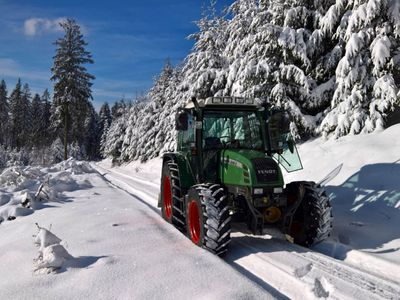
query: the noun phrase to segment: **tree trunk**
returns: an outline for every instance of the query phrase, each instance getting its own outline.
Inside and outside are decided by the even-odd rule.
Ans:
[[[64,106],[64,160],[67,160],[68,156],[67,144],[68,128],[68,103],[65,103]]]

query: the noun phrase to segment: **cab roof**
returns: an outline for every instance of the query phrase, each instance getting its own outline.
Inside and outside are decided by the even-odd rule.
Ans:
[[[255,108],[259,107],[259,103],[254,98],[234,97],[208,97],[210,98],[202,99],[198,99],[197,101],[200,108],[218,107],[221,108],[225,107],[227,108],[242,107]],[[185,108],[189,109],[195,107],[193,101],[189,101],[185,107]]]

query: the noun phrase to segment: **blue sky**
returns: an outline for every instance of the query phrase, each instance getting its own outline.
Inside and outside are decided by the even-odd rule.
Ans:
[[[5,79],[9,90],[13,89],[18,77],[31,86],[32,92],[42,93],[45,88],[51,89],[50,70],[55,49],[53,42],[64,34],[57,24],[61,18],[75,18],[82,27],[85,39],[89,44],[87,49],[92,52],[95,64],[87,66],[89,71],[96,76],[93,88],[94,103],[97,108],[105,101],[113,102],[123,97],[130,99],[137,93],[144,92],[151,87],[154,76],[158,74],[168,57],[175,64],[183,60],[193,46],[193,42],[185,38],[198,29],[193,22],[200,18],[202,8],[210,2],[206,0],[130,0],[118,1],[76,0],[44,0],[30,1],[0,0],[0,79]],[[232,0],[219,0],[217,5],[221,8],[232,3]]]

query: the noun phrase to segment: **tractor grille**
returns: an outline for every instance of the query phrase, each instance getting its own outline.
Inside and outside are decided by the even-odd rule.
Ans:
[[[252,160],[255,169],[257,181],[260,183],[267,183],[277,181],[279,177],[279,173],[278,166],[272,159],[261,158],[257,158]]]

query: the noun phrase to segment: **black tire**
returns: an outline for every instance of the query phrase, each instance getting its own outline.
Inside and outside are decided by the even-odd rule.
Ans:
[[[333,220],[331,203],[323,187],[319,186],[313,182],[294,182],[287,185],[288,194],[289,193],[297,192],[302,185],[304,188],[304,195],[303,200],[294,215],[292,223],[288,234],[293,238],[294,243],[307,247],[309,247],[329,237],[332,228]]]
[[[223,256],[227,252],[230,241],[231,223],[231,219],[229,212],[228,200],[223,188],[217,184],[203,184],[192,187],[189,191],[186,205],[187,227],[187,236],[197,245],[219,256]]]
[[[162,175],[160,201],[162,216],[166,221],[172,224],[179,230],[183,232],[185,231],[185,226],[184,208],[184,201],[181,192],[180,180],[178,167],[176,163],[172,161],[166,161],[163,166]]]

